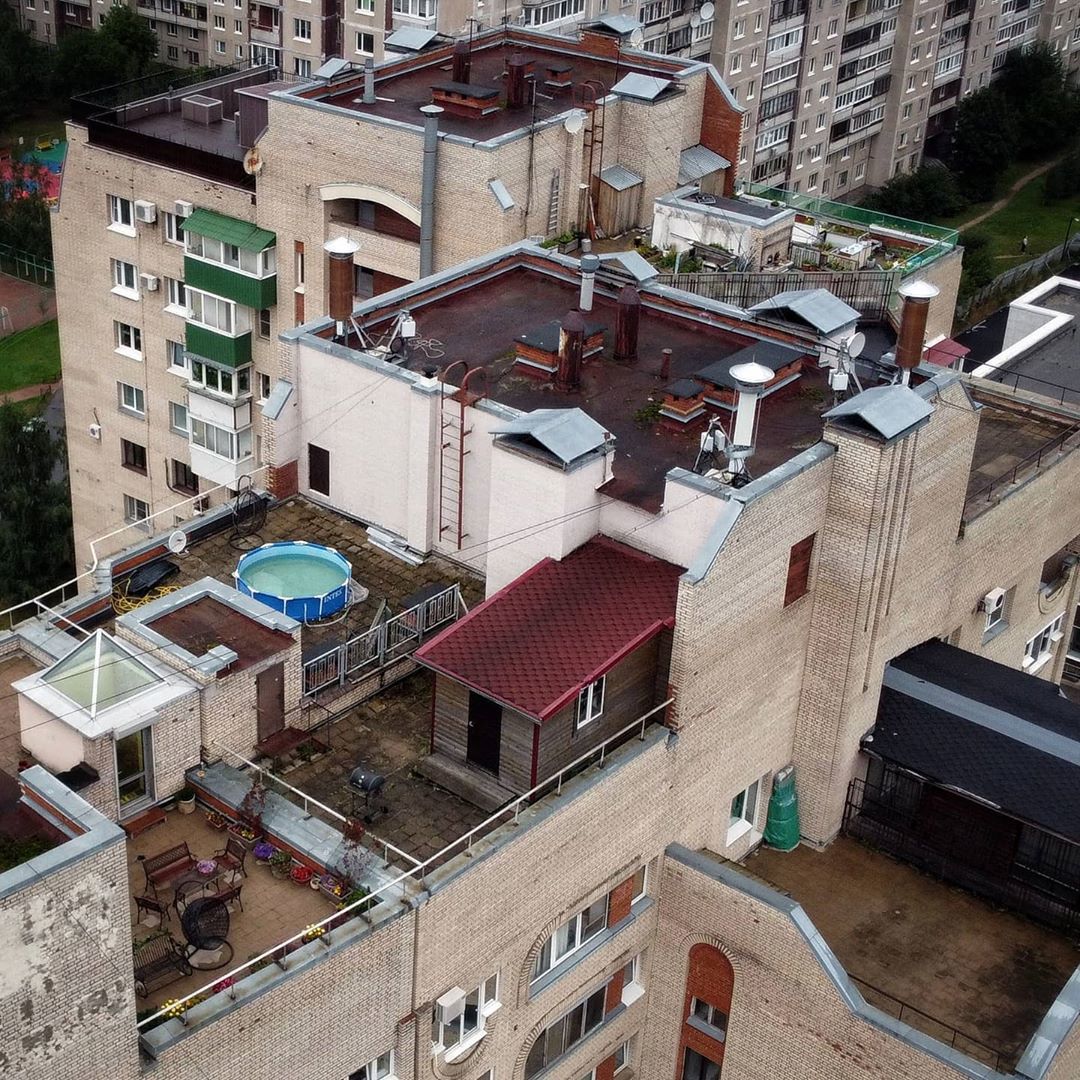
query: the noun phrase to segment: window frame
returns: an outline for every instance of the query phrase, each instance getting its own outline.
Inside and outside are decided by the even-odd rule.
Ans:
[[[499,999],[500,975],[498,970],[481,981],[478,986],[467,992],[466,1001],[475,994],[475,1025],[466,1031],[465,1025],[468,1012],[468,1005],[458,1017],[449,1023],[442,1022],[434,1011],[432,1018],[432,1056],[442,1055],[447,1063],[459,1060],[486,1035],[485,1021],[502,1006]],[[454,1042],[447,1044],[445,1040],[446,1032],[458,1026],[458,1035]]]
[[[394,1049],[392,1048],[361,1066],[350,1074],[348,1080],[393,1080],[394,1075],[395,1055]],[[383,1059],[386,1059],[385,1071],[379,1071],[382,1067]]]
[[[144,500],[123,492],[123,502],[124,520],[126,524],[140,527],[145,529],[149,529],[150,508],[148,503]]]
[[[708,1029],[711,1036],[721,1043],[725,1042],[727,1029],[730,1022],[730,1015],[723,1010],[700,998],[692,996],[687,1020],[693,1026],[700,1025]],[[703,1006],[706,1016],[699,1015],[699,1006]],[[716,1022],[717,1017],[722,1017],[722,1024]]]
[[[606,692],[606,673],[583,688],[578,694],[575,712],[575,732],[579,731],[603,717]]]
[[[186,438],[190,438],[190,415],[186,404],[170,401],[169,404],[169,428],[171,432],[184,436]],[[176,422],[177,414],[176,410],[183,410],[184,422],[183,426],[179,426]]]
[[[610,895],[609,891],[578,910],[568,919],[560,923],[544,941],[536,955],[530,980],[530,987],[559,968],[595,938],[609,928],[610,910]],[[589,915],[599,904],[603,904],[603,913],[598,922],[596,914]],[[561,934],[565,940],[557,947],[561,950],[556,957],[557,942]]]
[[[757,778],[733,797],[730,804],[726,843],[729,846],[756,828],[762,783],[761,778]]]
[[[592,1033],[602,1027],[606,1019],[606,1000],[607,985],[606,981],[545,1027],[531,1045],[525,1061],[524,1080],[533,1080],[552,1066]],[[551,1034],[556,1027],[561,1028],[558,1048],[549,1056],[552,1041]],[[542,1058],[539,1063],[533,1062],[533,1054],[537,1047],[541,1048]],[[590,1013],[598,1013],[590,1024]],[[574,1014],[579,1014],[576,1026],[573,1022]],[[568,1040],[568,1031],[573,1037]]]
[[[114,284],[111,290],[113,294],[137,301],[140,297],[138,286],[139,280],[138,265],[122,259],[110,259],[113,280]],[[131,285],[127,284],[128,270],[130,270]]]
[[[1062,612],[1026,643],[1022,668],[1031,675],[1043,668],[1055,655],[1057,643],[1064,637],[1064,628],[1065,612]]]
[[[123,468],[137,473],[141,475],[147,475],[148,470],[147,461],[147,447],[125,438],[121,438],[121,463]]]
[[[108,230],[123,235],[136,237],[136,230],[134,212],[134,200],[125,196],[120,196],[109,193],[107,197],[107,202],[109,221]],[[124,220],[124,211],[126,207],[126,220]]]
[[[143,388],[136,385],[117,380],[118,407],[122,412],[145,420],[146,412],[145,392]],[[131,391],[131,405],[125,402],[125,391]]]
[[[144,356],[142,345],[142,332],[140,327],[118,320],[114,320],[114,352],[139,362],[143,362]]]

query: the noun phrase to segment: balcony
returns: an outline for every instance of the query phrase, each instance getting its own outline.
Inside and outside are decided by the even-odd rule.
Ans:
[[[331,217],[332,228],[327,238],[344,234],[360,244],[365,266],[375,271],[410,281],[418,280],[420,276],[420,246],[418,242],[337,220]]]
[[[234,337],[217,332],[199,324],[188,322],[186,330],[186,347],[188,351],[213,362],[234,368],[251,362],[251,334],[250,330]]]
[[[276,302],[276,273],[261,277],[246,274],[187,255],[184,264],[184,279],[188,286],[209,292],[257,310],[272,307]]]
[[[275,46],[281,46],[282,41],[281,28],[268,25],[261,25],[253,22],[249,27],[249,39],[251,43]]]
[[[776,23],[804,18],[809,8],[808,0],[773,0],[770,9],[769,24],[771,29]]]

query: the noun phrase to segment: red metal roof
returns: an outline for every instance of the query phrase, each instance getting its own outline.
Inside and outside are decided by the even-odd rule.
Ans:
[[[561,560],[544,559],[416,652],[414,657],[424,664],[542,722],[574,699],[581,688],[598,678],[631,651],[674,622],[678,579],[683,569],[598,535]]]
[[[953,367],[957,360],[961,360],[970,353],[971,349],[950,338],[945,338],[927,349],[925,358],[929,362],[940,366]]]

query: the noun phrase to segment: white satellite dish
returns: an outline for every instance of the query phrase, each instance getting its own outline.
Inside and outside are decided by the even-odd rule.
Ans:
[[[242,165],[246,174],[256,176],[261,172],[263,165],[263,160],[260,152],[257,147],[251,147],[244,155]]]
[[[701,25],[702,21],[701,15],[696,12],[690,17],[690,25],[693,29],[697,29]]]
[[[564,128],[568,134],[575,135],[580,133],[584,125],[584,114],[582,110],[574,109],[568,113],[564,121]]]
[[[644,43],[644,34],[641,28],[637,27],[631,33],[629,39],[631,46],[635,48],[641,48]]]
[[[174,554],[181,554],[186,550],[187,542],[187,534],[181,530],[176,530],[169,535],[167,545],[170,552]]]
[[[856,358],[860,356],[866,344],[866,338],[864,333],[857,332],[846,340],[845,344],[849,357]]]
[[[706,22],[714,18],[715,10],[715,5],[710,0],[706,0],[699,9],[699,13],[702,21]]]

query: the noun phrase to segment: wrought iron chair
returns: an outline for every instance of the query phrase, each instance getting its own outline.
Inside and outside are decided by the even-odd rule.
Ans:
[[[164,928],[170,919],[169,904],[152,896],[146,895],[139,895],[134,897],[137,911],[137,921],[141,922],[144,915],[158,915],[158,927]]]
[[[237,876],[246,877],[245,860],[249,850],[236,838],[228,836],[224,850],[214,853],[214,858],[222,869],[231,875],[231,882],[235,883]]]
[[[239,906],[240,910],[244,910],[241,896],[242,884],[238,885],[234,885],[226,889],[219,889],[214,898],[227,905],[235,900]]]

